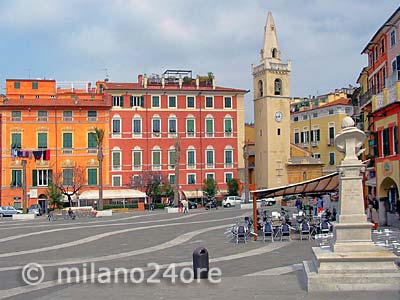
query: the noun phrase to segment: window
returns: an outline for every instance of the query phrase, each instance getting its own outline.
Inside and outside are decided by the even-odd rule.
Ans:
[[[88,185],[97,185],[97,169],[88,169]]]
[[[46,111],[38,111],[38,121],[41,122],[47,122],[48,120],[48,112]]]
[[[301,139],[301,143],[306,144],[310,143],[309,142],[309,133],[308,129],[304,129],[306,130],[302,132]]]
[[[320,153],[314,153],[313,156],[314,158],[320,160],[321,156]]]
[[[187,108],[195,108],[195,97],[193,96],[188,96],[187,99]]]
[[[278,52],[276,48],[273,48],[272,51],[272,58],[277,58],[277,54]]]
[[[52,172],[52,170],[46,170],[48,169],[44,170],[32,170],[32,186],[36,187],[39,186],[48,186],[48,183],[51,182]]]
[[[278,136],[281,135],[281,129],[279,127],[277,130],[277,134]]]
[[[130,106],[133,107],[144,107],[144,96],[130,96]]]
[[[116,106],[123,107],[123,96],[112,96],[112,106]]]
[[[226,118],[224,121],[224,125],[225,137],[231,137],[232,135],[232,119],[230,118]]]
[[[379,54],[378,47],[379,46],[375,47],[375,61],[379,60],[378,59],[378,54],[379,56],[378,52]]]
[[[88,153],[97,153],[97,149],[96,134],[93,132],[89,132],[87,138],[88,136]]]
[[[66,122],[71,122],[72,120],[72,111],[63,111],[63,121]]]
[[[134,135],[141,135],[142,129],[141,130],[142,125],[142,121],[140,117],[134,117],[133,122],[133,131]]]
[[[298,122],[298,116],[297,116],[293,118],[294,123],[295,122]]]
[[[229,149],[225,149],[225,167],[228,168],[232,168],[233,166],[233,150]]]
[[[46,149],[47,147],[47,133],[38,133],[38,148],[41,149]]]
[[[215,175],[213,174],[215,173],[207,173],[206,175],[206,179],[210,179],[214,180]]]
[[[175,108],[177,107],[176,96],[169,96],[168,99],[168,107],[171,108]]]
[[[121,134],[121,120],[119,119],[113,119],[112,122],[112,133],[115,134]]]
[[[88,111],[87,114],[88,121],[93,122],[93,121],[97,121],[97,111]]]
[[[231,180],[233,179],[233,173],[225,173],[225,183],[227,183]]]
[[[134,150],[133,153],[133,169],[136,170],[141,170],[142,168],[142,151],[140,150]]]
[[[195,160],[195,156],[196,154],[195,150],[188,150],[187,153],[187,167],[193,169],[191,168],[195,168],[196,161]]]
[[[318,143],[320,140],[320,129],[313,129],[311,132],[311,141],[314,146],[318,145]]]
[[[116,175],[112,176],[112,186],[122,186],[122,179],[121,175]]]
[[[195,174],[188,174],[187,177],[187,184],[195,184],[196,182],[196,178]]]
[[[263,97],[263,82],[264,81],[260,80],[259,79],[258,84],[259,97]]]
[[[73,169],[69,168],[67,169],[63,169],[63,185],[70,186],[74,185],[73,184]]]
[[[213,97],[211,96],[207,96],[205,100],[206,100],[206,106],[204,107],[209,108],[213,108]]]
[[[232,97],[224,97],[224,108],[232,108]]]
[[[32,89],[38,89],[38,82],[32,82]]]
[[[177,132],[177,120],[174,118],[172,118],[168,120],[168,125],[169,129],[168,129],[170,134],[173,133],[171,134],[176,134]]]
[[[158,150],[154,151],[153,149],[152,154],[152,169],[155,170],[160,170],[161,168],[161,151]]]
[[[351,108],[350,107],[346,107],[345,109],[345,113],[349,116],[351,115]]]
[[[12,171],[11,187],[22,187],[22,170],[12,170],[11,173]]]
[[[395,30],[393,30],[390,35],[390,43],[391,47],[395,45],[396,43],[396,37]]]
[[[334,114],[334,109],[329,109],[328,114],[329,112],[329,116],[330,115]]]
[[[186,132],[187,132],[186,136],[189,137],[195,137],[195,120],[193,119],[187,119],[186,122]]]
[[[390,155],[389,138],[389,128],[385,128],[382,132],[382,150],[383,156],[387,156]]]
[[[209,168],[213,168],[214,166],[214,150],[206,150],[206,167]]]
[[[329,165],[335,165],[335,154],[334,152],[330,152],[329,155]]]
[[[21,121],[21,111],[12,111],[11,116],[11,121],[17,122],[15,121]]]
[[[308,119],[308,115],[303,115],[303,120],[307,120]]]
[[[300,134],[298,131],[294,133],[294,142],[295,144],[299,144],[300,142]]]
[[[397,125],[393,127],[393,153],[394,155],[398,154],[398,127]]]
[[[169,174],[169,183],[172,185],[176,184],[175,183],[175,174]]]
[[[329,127],[329,131],[328,142],[329,145],[333,145],[335,134],[335,128],[333,127]]]
[[[274,87],[274,95],[282,95],[282,83],[281,79],[277,78],[276,80],[275,78]]]
[[[170,169],[174,169],[175,167],[175,157],[176,151],[174,149],[170,149],[168,152],[168,168]]]
[[[313,113],[312,117],[314,118],[318,118],[318,113]]]
[[[160,133],[161,131],[161,122],[160,118],[157,117],[152,120],[152,132],[155,133]]]
[[[112,170],[115,171],[121,170],[121,152],[119,151],[113,151],[112,154]]]
[[[135,188],[136,187],[142,186],[142,179],[141,175],[133,175],[132,180],[132,184]]]
[[[11,148],[14,149],[21,149],[22,147],[22,141],[21,143],[22,138],[22,134],[20,133],[12,133],[11,136]]]
[[[160,108],[160,96],[152,96],[152,107],[158,108],[159,106]]]
[[[384,38],[382,38],[381,43],[381,53],[384,54],[385,52],[385,43]]]
[[[64,154],[68,153],[68,154],[72,153],[72,133],[63,133],[63,142],[62,146],[63,148],[63,152]]]
[[[14,89],[20,89],[20,82],[14,82]]]
[[[208,118],[210,119],[206,119],[206,137],[213,137],[214,133],[214,128],[213,123],[214,123],[213,121],[215,120]]]

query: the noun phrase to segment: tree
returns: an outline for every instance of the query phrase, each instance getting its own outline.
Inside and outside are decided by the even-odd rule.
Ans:
[[[233,178],[234,179],[230,179],[227,183],[228,187],[228,196],[238,196],[239,184],[237,179]]]
[[[72,206],[72,196],[76,195],[80,189],[84,186],[85,182],[85,168],[78,166],[71,168],[66,168],[61,172],[56,172],[53,176],[53,183],[60,191],[63,195],[67,196],[70,206]]]
[[[100,129],[96,127],[95,130],[95,140],[97,148],[97,157],[99,164],[99,194],[98,205],[97,209],[99,210],[103,210],[103,171],[102,173],[103,160],[104,156],[103,155],[103,147],[104,133],[104,129]]]
[[[132,176],[131,185],[134,188],[138,188],[145,192],[148,198],[155,200],[153,201],[161,200],[162,196],[170,195],[172,189],[172,195],[173,193],[172,187],[170,186],[166,177],[159,173],[151,171],[145,171],[140,178]],[[169,185],[170,188],[165,187],[163,192],[163,186]]]
[[[49,200],[49,202],[50,206],[54,208],[58,208],[62,207],[62,194],[60,190],[54,183],[50,183],[48,186],[47,190],[45,192],[46,195]]]
[[[214,198],[218,191],[218,186],[216,181],[212,178],[208,178],[204,180],[203,185],[203,194],[209,199],[210,199]]]

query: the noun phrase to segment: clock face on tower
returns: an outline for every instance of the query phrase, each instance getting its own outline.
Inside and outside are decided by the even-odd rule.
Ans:
[[[277,111],[276,113],[275,111],[275,119],[277,122],[281,122],[283,118],[283,113],[281,111]]]

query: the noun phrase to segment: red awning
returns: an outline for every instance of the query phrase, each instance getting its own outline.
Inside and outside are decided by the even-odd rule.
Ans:
[[[338,172],[336,172],[325,176],[302,182],[285,186],[259,190],[251,191],[255,195],[257,199],[262,198],[282,196],[297,194],[311,194],[326,193],[335,191],[338,187],[339,183],[339,177]]]

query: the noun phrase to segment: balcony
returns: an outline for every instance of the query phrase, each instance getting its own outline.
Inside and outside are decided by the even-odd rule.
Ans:
[[[311,144],[312,147],[318,147],[319,145],[319,141],[312,141]]]

